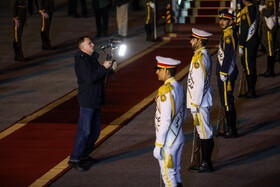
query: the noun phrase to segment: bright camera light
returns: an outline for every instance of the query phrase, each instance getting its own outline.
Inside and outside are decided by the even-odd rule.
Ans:
[[[125,54],[126,49],[126,45],[124,44],[123,44],[119,46],[119,54],[118,52],[119,56],[124,56]]]

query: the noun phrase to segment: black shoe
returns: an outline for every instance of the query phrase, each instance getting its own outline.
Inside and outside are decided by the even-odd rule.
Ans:
[[[187,169],[187,170],[192,173],[198,173],[199,169],[199,165],[193,165],[191,166]]]
[[[177,187],[182,187],[182,183],[177,183]]]
[[[188,169],[189,172],[194,173],[208,172],[212,172],[213,170],[212,164],[208,164],[205,162],[200,162],[202,163],[198,166],[190,166]]]
[[[199,173],[204,172],[212,172],[213,170],[212,164],[207,164],[206,162],[202,162],[198,169],[200,169],[198,171]]]
[[[85,168],[81,166],[81,163],[80,162],[72,161],[68,161],[68,165],[71,167],[80,171],[85,171]]]
[[[264,75],[265,78],[274,77],[275,77],[275,73],[273,72],[269,72],[269,73]]]
[[[226,138],[237,138],[238,136],[237,132],[229,131],[229,133],[228,131],[224,137],[224,138],[228,139]]]
[[[86,158],[81,158],[80,161],[82,165],[92,165],[96,163],[101,162],[97,159],[93,159],[93,158],[89,156]]]
[[[248,91],[246,94],[246,98],[257,98],[256,92],[252,91]]]
[[[217,132],[216,135],[216,137],[223,137],[227,134],[225,133]]]

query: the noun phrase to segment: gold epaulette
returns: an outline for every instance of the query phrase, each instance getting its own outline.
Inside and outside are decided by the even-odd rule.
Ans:
[[[242,15],[248,12],[248,7],[247,6],[245,7],[241,10],[241,15]]]
[[[192,63],[196,63],[200,61],[201,63],[204,56],[204,54],[200,51],[199,51],[196,53],[195,54],[193,57]]]
[[[224,32],[224,36],[226,37],[234,35],[233,34],[233,30],[229,28],[230,29],[226,29]]]
[[[166,94],[170,92],[171,92],[171,91],[173,88],[169,83],[167,84],[165,84],[161,86],[158,90],[158,93],[155,100],[157,100],[158,97],[161,97]]]

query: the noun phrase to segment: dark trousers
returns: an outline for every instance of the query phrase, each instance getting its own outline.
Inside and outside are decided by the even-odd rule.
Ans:
[[[255,96],[255,89],[257,78],[256,65],[257,49],[257,45],[255,46],[249,46],[244,48],[244,53],[241,58],[241,62],[244,70],[245,70],[247,80],[248,88],[248,93]]]
[[[105,7],[101,9],[96,9],[95,12],[96,25],[97,31],[97,35],[100,36],[103,34],[105,36],[109,35],[108,34],[108,27],[109,11],[109,6]]]
[[[41,33],[42,45],[42,49],[51,49],[50,36],[50,29],[52,18],[53,13],[52,12],[48,12],[49,18],[44,18],[46,17],[42,16],[41,27]]]
[[[76,17],[78,16],[77,9],[77,2],[78,0],[68,0],[69,7],[68,8],[68,14],[71,15],[75,16]],[[81,6],[82,14],[83,17],[87,17],[87,7],[86,0],[79,0],[80,2]]]
[[[225,111],[230,111],[234,109],[234,98],[233,94],[234,88],[236,77],[229,77],[229,80],[226,81],[224,82],[221,80],[219,75],[217,75],[217,79],[219,92],[221,105],[225,108]],[[229,91],[229,85],[228,81],[230,82],[231,91],[230,89]]]
[[[15,24],[14,27],[13,44],[13,46],[15,54],[15,59],[16,61],[20,60],[24,60],[24,58],[22,48],[22,36],[24,25],[26,20],[24,19],[19,19],[19,24],[18,28]]]
[[[88,156],[94,150],[95,146],[94,146],[100,134],[101,128],[101,123],[100,110],[98,110],[90,108],[82,108],[81,106],[80,111],[80,115],[78,123],[78,128],[76,134],[74,145],[73,152],[70,157],[70,160],[74,161],[78,161],[81,159],[79,158],[84,158]]]

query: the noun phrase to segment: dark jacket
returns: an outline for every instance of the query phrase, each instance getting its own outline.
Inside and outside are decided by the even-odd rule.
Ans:
[[[116,4],[117,6],[121,6],[129,2],[129,0],[116,0]]]
[[[12,3],[12,18],[20,19],[25,20],[26,20],[27,13],[27,9],[26,0],[13,0]]]
[[[252,3],[243,8],[241,11],[241,31],[239,37],[239,45],[243,47],[253,47],[258,46],[259,42],[258,34],[257,29],[258,31],[259,14],[258,10],[254,4]],[[257,28],[256,26],[255,31],[251,38],[248,39],[248,34],[250,26],[254,23],[255,19],[257,23]]]
[[[101,104],[104,104],[105,98],[104,83],[104,79],[107,72],[107,70],[104,66],[99,64],[98,60],[99,54],[96,52],[94,52],[91,57],[87,54],[79,50],[75,54],[75,72],[77,77],[78,87],[78,99],[80,107],[99,109]]]
[[[104,8],[110,5],[110,1],[108,0],[92,0],[92,4],[93,10],[96,10]]]

